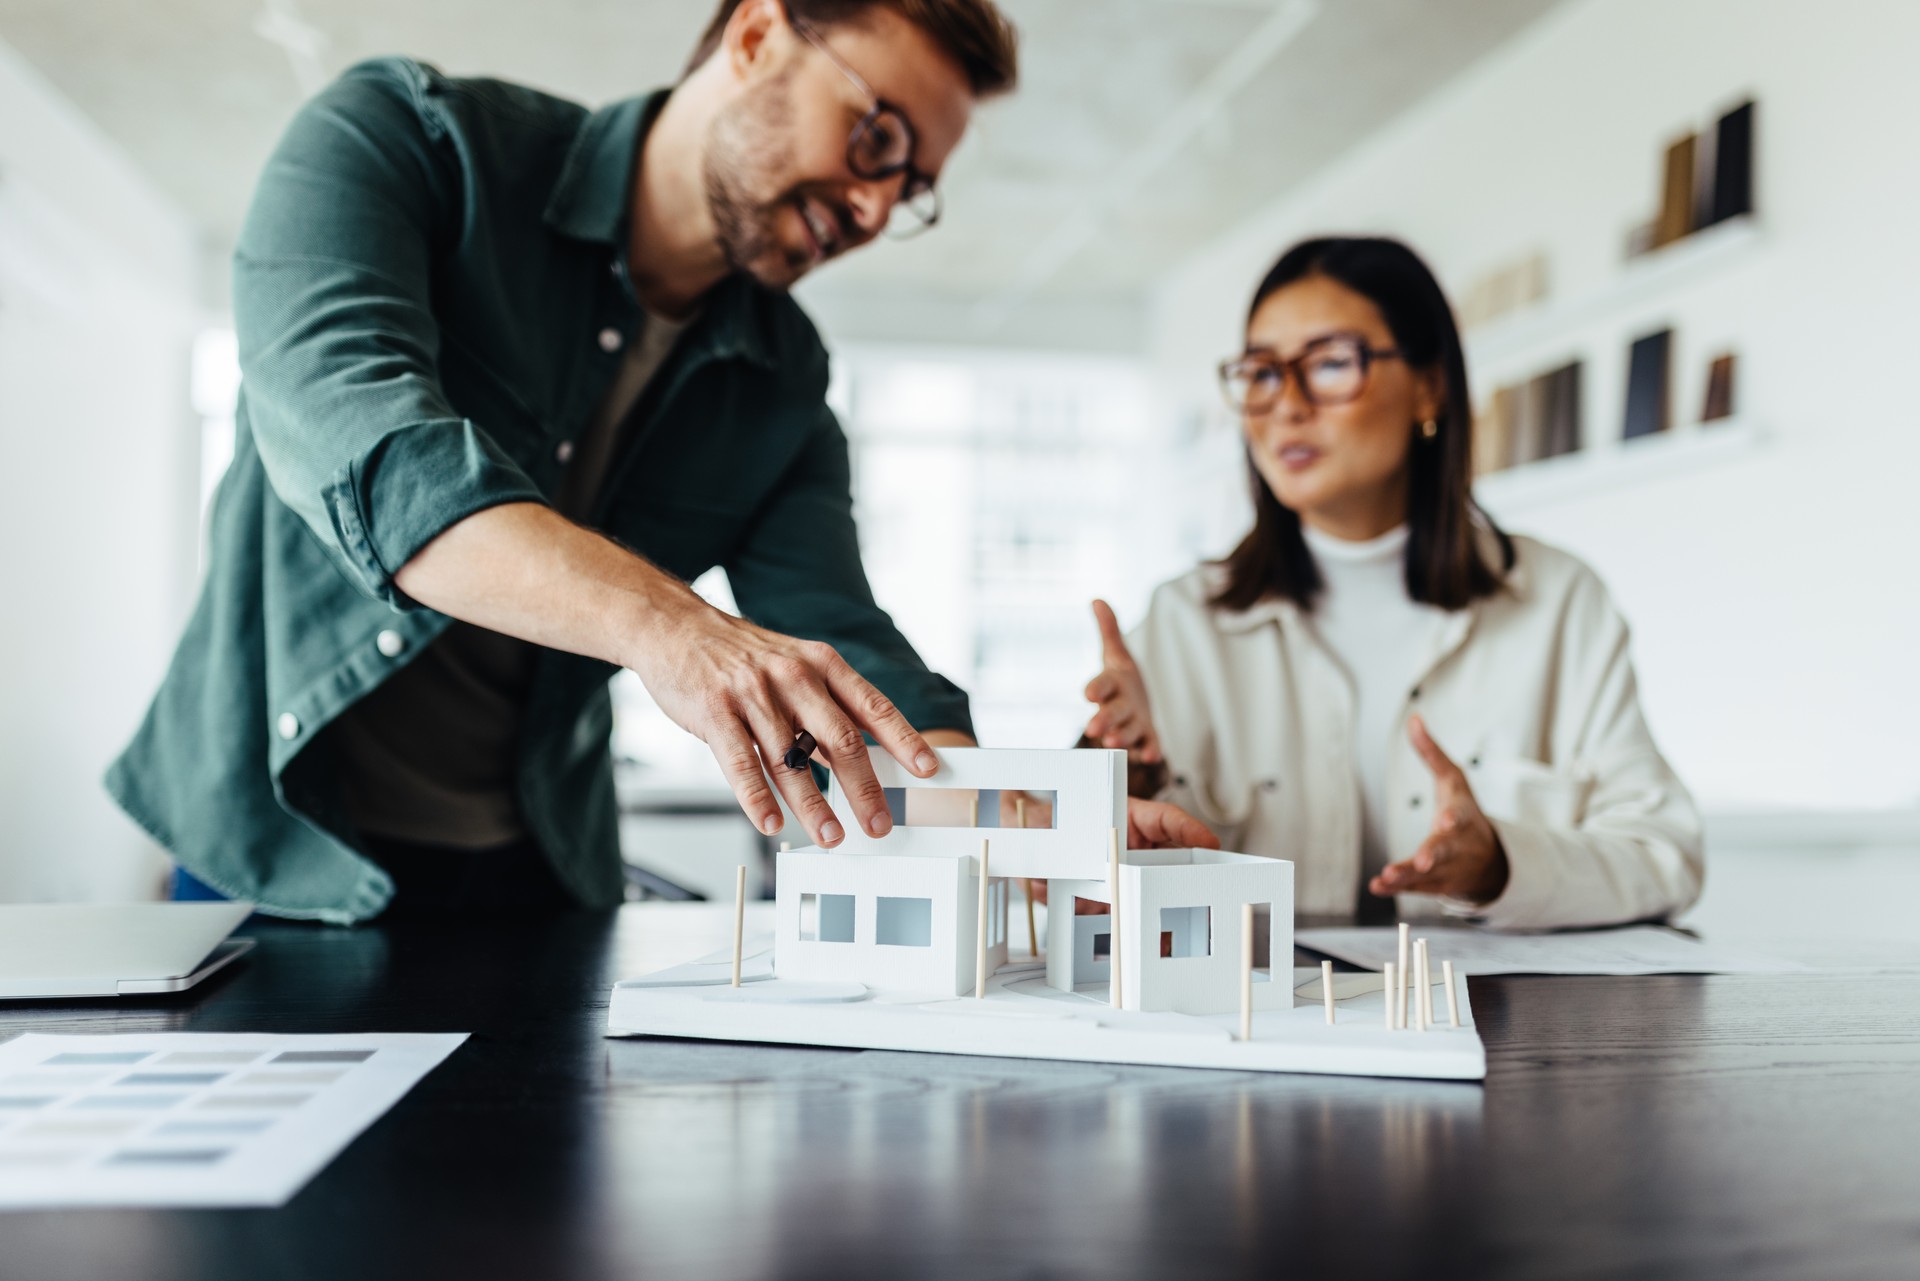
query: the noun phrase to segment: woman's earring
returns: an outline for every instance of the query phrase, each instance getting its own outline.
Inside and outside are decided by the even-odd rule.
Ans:
[[[1436,418],[1429,418],[1420,425],[1421,434],[1424,439],[1431,440],[1437,437],[1439,427]]]

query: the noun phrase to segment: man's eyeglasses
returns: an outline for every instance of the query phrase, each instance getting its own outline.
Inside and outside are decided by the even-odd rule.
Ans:
[[[925,231],[939,221],[942,203],[933,178],[915,169],[911,160],[918,139],[902,110],[878,97],[864,79],[843,60],[810,25],[789,15],[790,25],[826,56],[873,105],[853,128],[848,140],[847,163],[852,172],[863,179],[880,180],[905,175],[899,198],[890,211],[887,234],[894,238],[907,238]]]
[[[1261,415],[1272,409],[1281,398],[1290,375],[1306,400],[1317,408],[1354,402],[1365,391],[1372,362],[1402,357],[1397,349],[1372,347],[1360,335],[1328,335],[1308,343],[1299,356],[1285,360],[1267,353],[1248,353],[1221,363],[1218,372],[1223,393],[1230,407],[1246,415]]]

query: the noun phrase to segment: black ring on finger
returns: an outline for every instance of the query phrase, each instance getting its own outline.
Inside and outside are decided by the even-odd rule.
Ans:
[[[783,758],[783,763],[790,769],[799,770],[807,768],[810,758],[817,746],[816,741],[811,734],[803,729],[797,733],[792,746],[788,749]]]

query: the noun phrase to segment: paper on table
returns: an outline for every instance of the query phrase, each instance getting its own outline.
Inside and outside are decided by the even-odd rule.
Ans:
[[[1445,926],[1413,925],[1415,933],[1429,938],[1434,964],[1450,958],[1458,975],[1534,974],[1583,975],[1637,975],[1667,973],[1778,973],[1806,971],[1803,964],[1704,943],[1665,927],[1635,926],[1601,930],[1522,934]],[[1295,945],[1371,970],[1377,970],[1394,957],[1395,927],[1303,929],[1295,932]]]
[[[0,1210],[65,1206],[276,1206],[284,1203],[466,1039],[466,1034],[285,1035],[172,1033],[121,1035],[22,1035],[0,1047]]]

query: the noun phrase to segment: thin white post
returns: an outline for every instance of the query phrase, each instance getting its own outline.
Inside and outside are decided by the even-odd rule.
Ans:
[[[982,839],[979,866],[978,912],[976,942],[976,999],[983,999],[985,994],[989,905],[989,841]]]
[[[1255,957],[1254,934],[1254,912],[1252,903],[1244,903],[1242,907],[1242,962],[1241,971],[1240,1038],[1243,1042],[1252,1040],[1252,994]]]
[[[1029,928],[1030,954],[1037,959],[1041,954],[1038,942],[1034,900],[1034,878],[1028,878],[1023,881],[1025,895],[1026,915]],[[1026,796],[1016,796],[1016,814],[1018,827],[1024,830],[1026,826]]]
[[[1397,973],[1400,985],[1393,989],[1392,1000],[1395,1007],[1395,1026],[1403,1029],[1408,1026],[1407,996],[1410,960],[1410,937],[1408,924],[1402,922],[1398,928]]]
[[[741,986],[742,971],[744,909],[744,899],[746,868],[743,864],[736,867],[732,951],[731,986],[737,988]]]
[[[1114,828],[1110,830],[1109,851],[1109,888],[1110,908],[1109,919],[1110,997],[1112,1008],[1123,1009],[1120,914],[1120,858],[1118,829]]]
[[[1417,1005],[1420,1031],[1428,1030],[1433,1024],[1433,1013],[1427,938],[1418,939],[1416,948],[1419,991]]]

